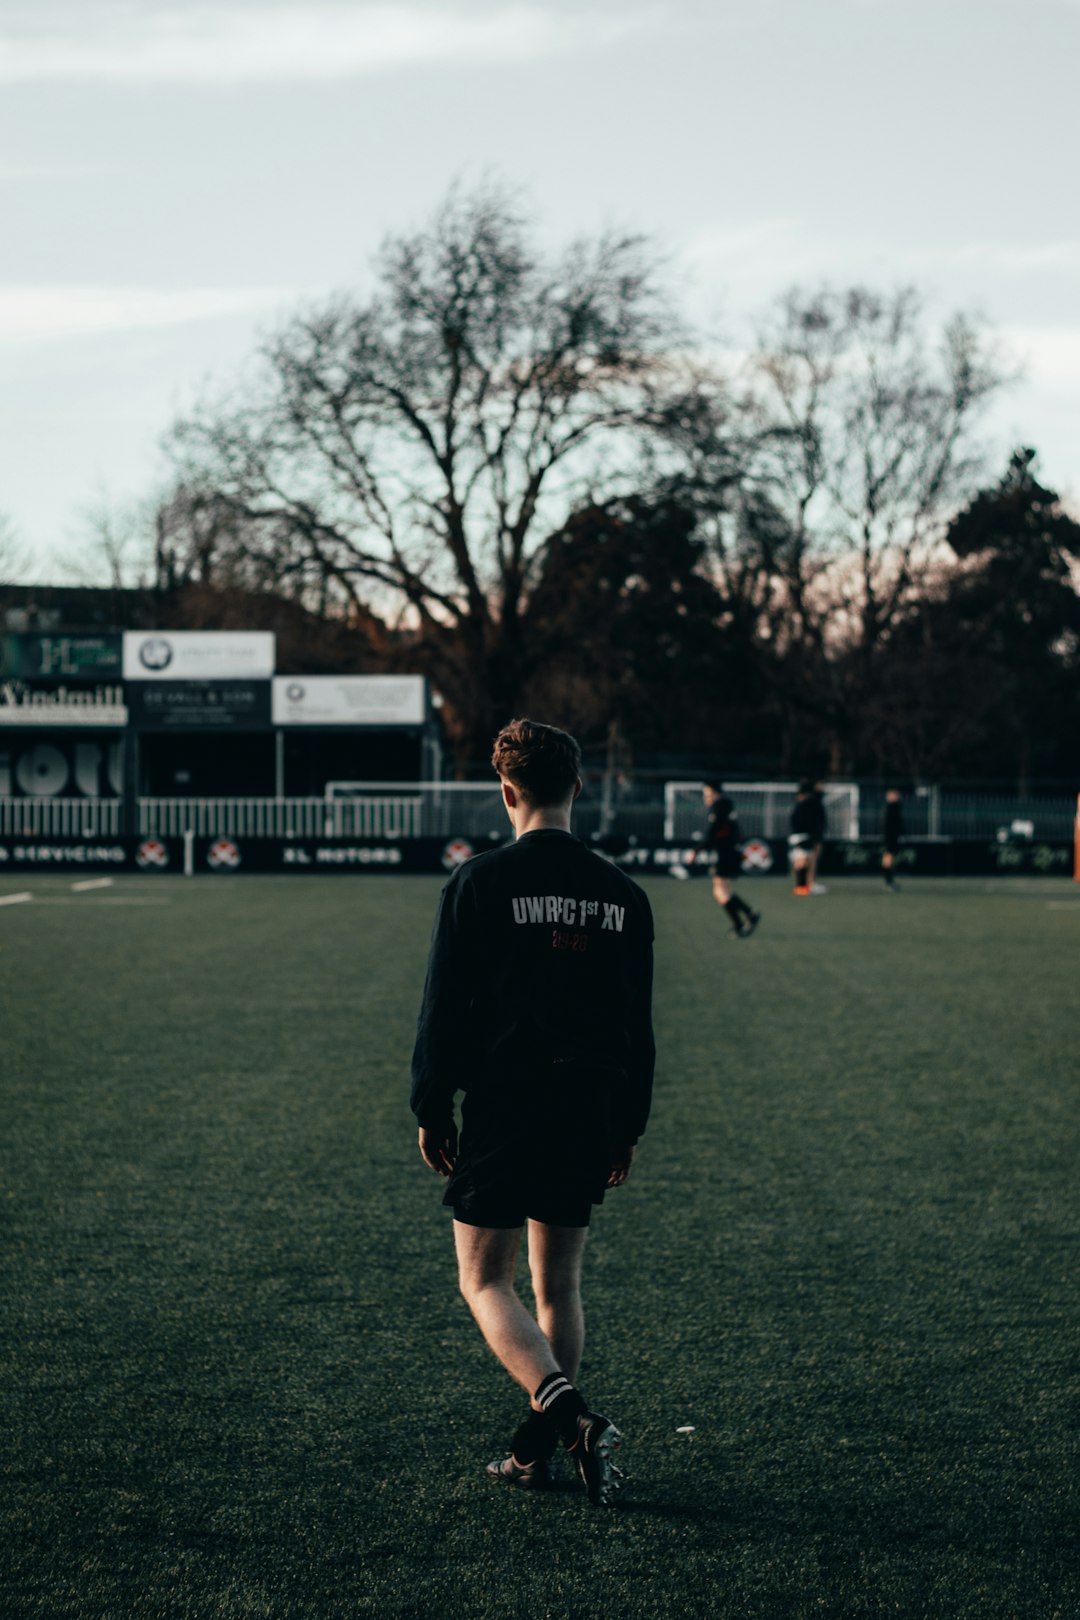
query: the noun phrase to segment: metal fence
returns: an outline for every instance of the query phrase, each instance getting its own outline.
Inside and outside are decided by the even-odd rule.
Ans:
[[[352,784],[321,797],[142,798],[137,803],[136,826],[139,836],[178,836],[365,839],[462,836],[482,840],[505,838],[510,830],[498,787],[488,782],[464,784]],[[1073,836],[1077,802],[1067,795],[1034,798],[931,787],[906,793],[903,799],[905,836],[912,840],[1028,838],[1067,843]],[[586,841],[605,833],[649,843],[667,838],[692,839],[704,826],[704,809],[694,783],[665,784],[644,782],[611,798],[589,790],[574,806],[574,830]],[[94,838],[119,836],[126,826],[120,798],[56,798],[28,795],[0,798],[0,836],[8,838]],[[837,792],[829,802],[829,838],[880,838],[884,805],[884,788],[832,783]],[[790,805],[786,785],[733,784],[733,791],[743,836],[783,837]]]
[[[20,838],[97,838],[118,836],[121,828],[121,803],[119,799],[70,798],[50,798],[27,795],[22,797],[0,798],[0,836]]]
[[[967,792],[931,786],[903,794],[902,806],[905,836],[914,839],[992,840],[1009,836],[1029,837],[1039,841],[1062,842],[1072,838],[1077,807],[1075,798],[1064,795],[1056,797],[1023,797],[1018,795]],[[861,793],[861,829],[864,837],[880,836],[885,798],[884,788],[864,787]]]
[[[419,802],[400,796],[335,801],[320,798],[142,798],[138,805],[139,835],[178,836],[190,831],[197,836],[340,838],[380,839],[421,836],[422,830]]]
[[[784,837],[788,831],[791,812],[798,790],[797,782],[724,782],[724,791],[732,800],[741,833],[769,839]],[[691,838],[701,830],[704,814],[701,782],[669,781],[664,784],[664,813],[663,836],[669,840]],[[832,782],[822,786],[828,836],[856,841],[861,835],[861,797],[859,785],[851,782]]]

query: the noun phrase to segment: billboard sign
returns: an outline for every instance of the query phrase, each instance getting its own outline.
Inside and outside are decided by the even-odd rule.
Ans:
[[[270,681],[131,682],[127,690],[132,726],[143,730],[268,730],[271,723]]]
[[[0,634],[0,679],[8,677],[36,680],[120,680],[122,665],[122,637],[119,633],[98,635],[15,633]]]
[[[83,685],[72,687],[62,684],[41,684],[12,679],[0,679],[0,727],[55,728],[93,728],[110,729],[125,726],[129,717],[121,685]]]
[[[120,796],[123,786],[123,742],[56,736],[47,739],[14,735],[0,739],[0,799],[26,797],[39,800],[59,797],[95,799]]]
[[[368,676],[278,676],[273,681],[273,720],[275,725],[379,727],[422,726],[426,718],[426,694],[424,677],[409,675],[372,675]]]
[[[159,681],[262,680],[273,676],[275,657],[275,637],[273,632],[251,631],[145,631],[123,633],[123,676],[126,681]]]

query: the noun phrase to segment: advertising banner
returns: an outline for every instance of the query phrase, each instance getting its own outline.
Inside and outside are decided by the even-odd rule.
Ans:
[[[368,839],[263,839],[228,836],[216,839],[202,838],[195,841],[194,858],[195,870],[222,873],[257,872],[288,872],[310,875],[322,873],[448,873],[482,849],[496,847],[491,840],[426,838],[392,840]]]
[[[273,721],[275,725],[381,727],[422,726],[426,719],[425,679],[421,676],[375,675],[342,677],[334,676],[276,677],[273,682]]]
[[[1009,843],[983,840],[909,841],[901,847],[895,862],[896,873],[919,877],[952,876],[989,876],[1007,874],[1070,876],[1073,858],[1071,844],[1029,841]],[[676,844],[630,845],[626,840],[604,840],[597,848],[630,874],[664,873],[692,877],[710,876],[716,859],[700,845],[681,846]],[[819,876],[880,876],[882,845],[876,840],[825,842],[818,869]],[[753,839],[740,845],[742,872],[747,876],[788,873],[789,863],[786,839]]]
[[[178,682],[131,682],[127,688],[131,725],[142,730],[198,729],[203,730],[265,730],[271,726],[271,689],[269,680],[245,682],[232,681]]]
[[[123,786],[123,742],[51,736],[47,740],[13,735],[0,737],[0,799],[15,798],[49,799],[58,797],[95,799],[119,797]]]
[[[448,873],[481,848],[493,847],[490,841],[436,838],[405,840],[287,840],[203,835],[192,840],[192,865],[197,874],[231,875],[265,873]],[[0,876],[6,871],[93,868],[182,874],[185,856],[183,837],[150,835],[136,838],[59,838],[37,839],[0,836]]]
[[[2,679],[0,683],[0,727],[54,728],[92,728],[111,729],[125,726],[129,717],[121,685],[88,685],[44,684],[18,679]]]
[[[202,835],[192,841],[193,870],[198,874],[293,873],[311,876],[323,873],[446,874],[482,850],[497,847],[498,840],[461,837],[390,840],[273,839]],[[95,868],[107,870],[181,873],[184,869],[184,839],[151,835],[138,838],[24,838],[0,835],[0,871]],[[984,841],[913,844],[903,850],[896,870],[909,877],[1071,876],[1072,845],[1032,844],[1020,850]],[[606,857],[635,876],[688,876],[702,883],[709,877],[708,865],[686,864],[687,849],[671,844],[607,849]],[[832,850],[836,863],[823,868],[823,876],[862,874],[880,881],[880,848],[875,844],[838,844]],[[853,848],[867,852],[868,860],[854,867],[848,864]],[[775,841],[779,858],[773,873],[784,876],[783,841]]]
[[[36,871],[97,869],[111,872],[139,869],[136,860],[137,841],[118,838],[64,838],[35,840],[0,837],[0,876],[9,871]]]
[[[273,675],[275,660],[275,637],[273,632],[251,631],[146,631],[123,633],[123,674],[125,681],[232,680],[267,680]]]
[[[122,669],[122,637],[120,633],[96,635],[20,633],[0,633],[0,679],[9,677],[50,680],[120,680]]]
[[[969,840],[910,842],[902,845],[895,861],[896,875],[927,876],[1072,875],[1072,853],[1069,845],[1031,839],[1012,842]],[[848,875],[879,874],[881,864],[881,845],[875,841],[826,843],[825,857],[820,868],[823,874]]]

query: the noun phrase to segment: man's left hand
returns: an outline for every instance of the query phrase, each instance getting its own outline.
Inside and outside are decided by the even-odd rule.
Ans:
[[[607,1188],[615,1188],[625,1183],[629,1174],[634,1155],[634,1146],[627,1146],[613,1149],[611,1167],[608,1180],[606,1184]]]
[[[419,1127],[419,1148],[422,1158],[429,1168],[444,1177],[449,1177],[456,1162],[458,1146],[458,1134],[455,1122],[451,1120],[441,1127]]]

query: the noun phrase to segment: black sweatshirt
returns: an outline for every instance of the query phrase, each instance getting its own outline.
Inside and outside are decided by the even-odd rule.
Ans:
[[[790,821],[790,833],[806,835],[815,843],[823,842],[826,826],[826,819],[823,799],[816,793],[797,798],[791,812]]]
[[[706,819],[705,841],[706,847],[717,849],[730,848],[732,843],[738,841],[739,832],[733,801],[724,794],[709,807]]]
[[[653,923],[646,894],[623,873],[564,831],[544,829],[527,833],[514,844],[479,855],[461,866],[444,889],[436,915],[412,1067],[411,1107],[421,1126],[437,1128],[450,1119],[455,1091],[509,1095],[512,1074],[539,1070],[558,1060],[599,1066],[616,1075],[610,1098],[612,1145],[634,1145],[644,1129],[650,1108],[655,1052],[651,1015]],[[522,1091],[522,1109],[529,1108],[529,1087]]]

